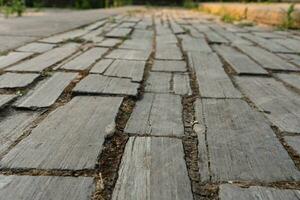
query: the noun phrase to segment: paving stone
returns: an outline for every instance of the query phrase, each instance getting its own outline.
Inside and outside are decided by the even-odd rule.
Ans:
[[[298,66],[300,66],[300,56],[296,54],[278,54],[279,56]]]
[[[276,78],[277,77],[284,82],[297,89],[300,90],[300,75],[298,74],[287,74],[279,73],[281,74],[276,74]]]
[[[181,34],[185,33],[185,31],[182,27],[172,20],[170,22],[171,29],[173,30],[174,34]]]
[[[293,53],[300,53],[300,41],[298,40],[297,40],[290,38],[285,38],[281,39],[275,39],[271,41],[274,41],[282,45],[291,50],[292,50]]]
[[[40,76],[39,74],[30,74],[20,73],[22,74],[14,73],[9,73],[10,72],[0,75],[0,88],[2,89],[21,88],[28,86],[30,84]]]
[[[33,55],[33,53],[25,52],[12,52],[8,54],[3,56],[0,56],[0,69],[2,69],[18,62]]]
[[[0,147],[0,154],[2,154],[6,151],[7,151],[10,146],[18,139],[34,120],[35,119],[37,118],[39,113],[35,112],[15,111],[11,111],[9,114],[5,115],[2,114],[0,117]],[[2,95],[0,95],[0,103],[1,105],[1,101]],[[15,97],[14,95],[10,95],[11,97]]]
[[[132,34],[131,37],[131,38],[136,39],[146,39],[144,38],[148,39],[152,39],[154,35],[153,31],[145,30],[137,30],[135,29]]]
[[[152,71],[156,71],[173,72],[183,72],[187,71],[186,61],[168,60],[154,60],[153,66],[152,67]]]
[[[130,79],[126,78],[122,78],[110,77],[97,74],[90,74],[77,84],[73,91],[77,93],[86,94],[104,94],[123,95],[127,95],[136,96],[138,93],[138,89],[140,85],[137,83],[132,82]]]
[[[141,101],[138,101],[135,107],[125,128],[125,132],[133,134],[149,135],[166,136],[181,136],[184,134],[184,130],[182,122],[182,109],[181,100],[180,96],[176,95],[168,94],[160,94],[146,93]]]
[[[121,44],[119,48],[125,49],[129,49],[142,50],[152,49],[152,40],[148,39],[133,39],[129,40],[125,40],[125,41],[122,45]]]
[[[223,65],[215,53],[208,54],[204,53],[193,52],[188,54],[188,60],[189,64],[196,74],[197,80],[199,87],[201,97],[214,98],[240,98],[241,96],[240,92],[234,87],[230,79],[223,69]]]
[[[170,73],[154,72],[150,72],[149,75],[147,82],[146,80],[146,85],[145,90],[146,92],[163,93],[169,93],[171,88],[171,84],[172,74]]]
[[[178,41],[175,35],[173,34],[168,34],[166,35],[160,35],[156,36],[156,43],[157,45],[164,44],[177,44],[178,42]]]
[[[94,65],[90,71],[90,73],[94,73],[98,74],[96,73],[100,74],[104,73],[104,71],[115,61],[112,59],[102,59]]]
[[[202,101],[198,99],[195,106],[196,110],[196,119],[203,124],[203,118],[206,128],[206,136],[207,150],[203,151],[204,148],[199,146],[199,154],[208,154],[210,166],[210,171],[202,173],[210,176],[202,176],[202,181],[209,181],[211,176],[211,180],[215,182],[224,181],[258,181],[262,182],[289,181],[300,180],[300,174],[293,161],[283,147],[272,130],[269,124],[261,113],[253,110],[245,101],[238,99],[202,99]],[[203,170],[207,170],[207,168],[200,168],[199,172],[201,175]]]
[[[189,82],[190,82],[188,74],[174,74],[173,79],[173,90],[175,94],[186,95],[191,95],[192,93]]]
[[[103,48],[98,47],[90,49],[89,50],[83,53],[69,62],[61,66],[60,68],[71,70],[84,70],[88,68],[105,54],[108,50],[107,48]]]
[[[98,29],[90,32],[81,37],[83,39],[86,41],[92,42],[95,43],[99,43],[103,41],[104,39],[104,37],[100,36],[103,32],[104,31],[101,27],[101,29]]]
[[[159,199],[170,200],[177,199],[192,200],[193,198],[190,180],[189,180],[185,162],[183,158],[184,154],[183,148],[181,140],[169,138],[145,137],[131,137],[127,143],[120,167],[118,178],[112,197],[113,200],[123,200],[142,199],[155,200]]]
[[[151,53],[151,50],[136,50],[120,49],[116,49],[106,56],[106,58],[120,59],[131,60],[139,60],[144,61],[148,60],[149,57]]]
[[[228,46],[225,46],[215,45],[214,48],[223,58],[236,72],[236,73],[241,75],[244,74],[251,74],[266,75],[269,73],[259,65],[252,60],[247,56],[239,52],[233,48]]]
[[[107,23],[107,20],[103,20],[96,22],[89,25],[83,28],[86,30],[90,30],[90,31],[98,29],[100,27],[101,27]]]
[[[239,45],[238,48],[255,60],[266,69],[276,70],[293,71],[300,71],[300,68],[298,68],[295,66],[283,60],[274,54],[271,53],[261,48],[253,46]]]
[[[209,53],[213,51],[212,50],[207,43],[204,38],[193,38],[189,36],[183,36],[179,37],[182,39],[182,47],[184,51],[196,51]]]
[[[122,42],[122,40],[113,38],[107,38],[105,39],[99,43],[95,44],[98,46],[103,47],[114,47]]]
[[[181,52],[179,47],[175,45],[166,45],[164,46],[157,46],[155,54],[155,59],[166,60],[182,60],[183,58],[183,56]]]
[[[124,38],[128,36],[132,30],[131,28],[116,28],[107,33],[106,34],[105,36],[107,37],[116,38]]]
[[[242,188],[237,186],[226,184],[220,186],[220,190],[219,195],[220,200],[237,200],[235,199],[244,200],[262,199],[269,200],[292,200],[299,199],[300,197],[300,191],[298,190],[282,189],[266,187],[256,186],[251,186],[248,188]]]
[[[24,200],[39,200],[41,199],[46,200],[50,200],[54,199],[59,200],[87,200],[91,199],[94,189],[94,183],[93,178],[89,177],[71,177],[37,176],[3,176],[3,174],[0,178],[0,183],[2,186],[0,189],[0,196],[7,198],[5,199]]]
[[[201,33],[196,29],[192,26],[190,25],[182,25],[182,27],[183,27],[189,32],[192,37],[197,38],[205,38],[205,37],[204,33]]]
[[[135,22],[124,22],[118,27],[123,28],[134,28],[136,24]]]
[[[24,139],[7,154],[3,158],[0,162],[1,168],[21,168],[52,169],[67,169],[72,170],[93,169],[97,163],[98,157],[101,151],[101,147],[106,136],[114,131],[115,125],[115,119],[123,98],[115,97],[74,97],[70,102],[63,106],[58,108],[51,113],[33,130],[29,136]]]
[[[74,39],[84,35],[85,34],[89,32],[89,30],[83,29],[77,29],[75,30],[74,30],[59,34],[46,38],[40,40],[40,42],[50,43],[54,43],[54,44],[63,42],[65,41]]]
[[[245,94],[247,96],[253,101],[255,105],[264,111],[268,119],[282,131],[287,132],[300,133],[300,99],[299,95],[289,90],[281,83],[272,78],[252,77],[236,77],[236,81],[239,86]]]
[[[292,147],[293,151],[294,149],[299,156],[300,154],[300,136],[285,136],[284,139],[287,144],[291,147]]]
[[[197,25],[194,27],[199,31],[203,33],[205,33],[205,34],[207,38],[210,43],[216,43],[223,44],[221,43],[225,44],[229,43],[228,40],[227,40],[223,37],[217,33],[208,28],[206,25]],[[204,26],[204,28],[202,27]]]
[[[37,85],[37,86],[24,96],[15,103],[15,106],[21,108],[41,108],[48,107],[54,104],[55,102],[59,97],[65,89],[77,75],[76,73],[72,73],[56,72],[53,76],[48,79],[45,80]]]
[[[40,72],[47,68],[48,68],[68,57],[75,53],[78,49],[78,44],[74,43],[69,43],[67,44],[49,51],[43,54],[33,58],[20,63],[7,69],[7,70],[14,71],[21,71]]]
[[[30,43],[21,47],[17,49],[16,50],[16,51],[25,52],[42,53],[43,53],[54,48],[55,47],[57,46],[53,44],[41,43],[33,42],[35,43]]]
[[[134,82],[141,82],[143,78],[145,66],[146,66],[146,62],[144,61],[124,60],[115,60],[108,68],[103,75],[116,77],[123,78],[129,78]]]
[[[9,103],[16,98],[16,95],[12,94],[0,94],[0,109],[4,107]]]

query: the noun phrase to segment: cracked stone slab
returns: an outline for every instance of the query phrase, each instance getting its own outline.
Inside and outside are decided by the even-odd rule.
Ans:
[[[284,59],[285,59],[294,64],[298,66],[300,66],[300,56],[296,54],[277,54]]]
[[[25,52],[12,52],[8,54],[3,56],[0,56],[0,69],[2,69],[9,66],[14,64],[20,61],[33,55],[33,53]]]
[[[268,119],[282,131],[290,133],[300,133],[300,96],[286,88],[282,83],[272,78],[252,77],[236,77],[236,82],[248,98],[259,108],[264,111]]]
[[[125,132],[132,134],[148,135],[165,136],[183,136],[184,130],[182,120],[182,108],[181,99],[179,95],[165,94],[161,94],[145,93],[145,94],[142,100],[137,102],[136,106],[133,111],[125,128]]]
[[[59,97],[65,89],[77,75],[77,73],[72,73],[56,72],[54,75],[40,83],[33,89],[28,93],[16,102],[14,105],[15,106],[19,108],[41,108],[48,107],[54,104],[55,102]]]
[[[2,89],[21,88],[28,86],[30,84],[40,76],[39,74],[30,74],[20,73],[22,74],[15,73],[11,73],[10,72],[0,75],[0,88]]]
[[[253,46],[239,45],[238,48],[253,59],[257,61],[263,68],[268,69],[274,70],[293,71],[300,71],[300,68],[297,67],[283,60],[279,57],[276,55],[261,48]]]
[[[147,61],[151,53],[151,50],[136,50],[120,49],[116,49],[106,56],[106,58],[118,59],[133,60]]]
[[[157,46],[155,54],[155,59],[166,60],[182,60],[183,58],[183,56],[179,47],[174,44],[168,44],[166,45],[161,45]]]
[[[53,200],[51,199],[60,200],[90,200],[95,189],[93,178],[89,177],[66,177],[44,176],[19,176],[11,175],[9,176],[0,176],[0,185],[2,186],[0,189],[0,196],[5,197],[5,199],[22,200],[41,200],[39,199],[48,200]]]
[[[152,49],[152,39],[148,39],[142,38],[144,39],[135,39],[125,40],[123,44],[119,46],[121,47],[118,48],[125,49],[142,50]]]
[[[122,40],[113,38],[107,38],[105,39],[99,43],[96,44],[96,46],[105,47],[112,47],[110,48],[114,47],[122,42]]]
[[[9,103],[16,98],[16,95],[12,94],[0,94],[0,109],[4,107]]]
[[[208,155],[210,166],[206,160],[200,160],[200,167],[199,171],[202,175],[202,181],[209,181],[211,176],[212,180],[217,182],[230,181],[257,181],[264,182],[287,181],[294,181],[300,179],[300,174],[293,161],[285,150],[268,123],[262,114],[252,109],[245,101],[238,99],[202,99],[202,101],[198,99],[195,104],[196,114],[196,118],[202,126],[207,127],[205,134],[206,138],[207,148],[202,146],[203,141],[198,142],[199,155]]]
[[[295,39],[289,38],[285,38],[283,39],[276,39],[272,40],[284,46],[289,49],[294,53],[300,53],[300,41]]]
[[[216,98],[241,98],[241,93],[236,89],[228,76],[223,69],[223,65],[215,53],[207,54],[208,53],[189,52],[188,55],[188,60],[189,64],[196,74],[197,80],[199,87],[201,97]]]
[[[224,37],[213,31],[206,25],[202,24],[195,24],[194,27],[200,32],[205,34],[207,38],[210,43],[216,43],[223,44],[221,43],[227,44],[230,42],[224,38]]]
[[[106,34],[105,36],[107,37],[116,38],[124,38],[128,36],[132,30],[132,28],[116,28],[107,33]]]
[[[125,60],[115,60],[108,68],[103,75],[116,77],[123,78],[129,78],[134,82],[141,82],[143,78],[145,66],[146,66],[146,62],[145,61]]]
[[[43,53],[54,48],[55,47],[57,46],[53,44],[41,43],[33,42],[35,43],[30,43],[21,47],[17,49],[16,50],[16,51],[25,52],[42,53]]]
[[[268,187],[256,186],[251,186],[248,188],[243,188],[233,185],[225,184],[220,186],[219,196],[220,200],[252,200],[256,199],[275,200],[291,200],[300,199],[300,190],[282,189]]]
[[[113,192],[112,199],[115,200],[123,200],[142,199],[155,200],[159,199],[170,200],[177,199],[192,200],[193,198],[190,181],[188,175],[184,158],[184,152],[181,140],[172,138],[144,137],[130,137],[130,138],[126,145],[124,154],[121,163],[117,182]]]
[[[22,71],[39,72],[43,71],[45,69],[50,67],[75,53],[78,49],[79,45],[75,43],[69,43],[67,44],[57,48],[55,48],[45,53],[28,60],[27,60],[9,68],[6,70],[13,71]]]
[[[204,52],[208,53],[212,52],[212,50],[204,38],[193,38],[189,36],[185,35],[179,37],[182,39],[182,45],[183,51],[193,51]]]
[[[39,40],[41,42],[49,43],[53,43],[55,44],[60,43],[65,41],[74,39],[84,35],[88,33],[91,30],[83,29],[78,29],[74,30],[59,34],[46,38]]]
[[[103,74],[108,67],[114,62],[114,59],[102,59],[96,63],[89,72],[89,73],[102,74]]]
[[[239,52],[233,48],[228,46],[225,46],[215,45],[214,48],[223,58],[236,72],[238,74],[251,74],[266,75],[269,73],[259,65],[252,60],[247,56]]]
[[[274,75],[284,82],[293,87],[299,90],[300,90],[300,75],[298,74],[287,74],[279,73],[281,74],[277,73],[279,74]]]
[[[138,89],[140,85],[140,84],[132,82],[130,79],[126,78],[121,78],[104,76],[99,74],[90,74],[77,84],[73,90],[73,92],[83,94],[104,94],[123,95],[127,95],[136,96],[138,93]]]
[[[156,71],[171,72],[186,72],[187,70],[187,66],[185,61],[169,60],[154,60],[153,66],[152,67],[152,71]]]
[[[299,156],[300,154],[300,136],[285,136],[284,139],[289,146],[293,148],[292,149],[296,151]]]
[[[95,47],[97,48],[92,48],[88,50],[72,60],[61,66],[60,68],[70,70],[84,70],[91,66],[94,63],[104,55],[108,50],[109,49],[105,48]]]
[[[39,113],[35,112],[16,111],[12,111],[7,115],[0,116],[0,146],[0,154],[2,154],[18,139],[29,126],[37,117]],[[0,96],[0,102],[1,100],[1,94]]]
[[[120,97],[91,97],[82,96],[75,97],[65,105],[56,109],[47,116],[37,127],[33,129],[30,135],[24,139],[7,154],[3,158],[0,162],[1,168],[27,168],[44,169],[48,170],[53,169],[63,169],[74,170],[93,169],[97,163],[105,137],[113,132],[115,128],[115,119],[123,99]]]

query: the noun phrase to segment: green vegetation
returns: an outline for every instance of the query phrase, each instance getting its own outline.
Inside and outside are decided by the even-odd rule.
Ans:
[[[198,7],[198,3],[197,3],[192,0],[184,0],[183,5],[183,7],[189,9],[193,9]]]
[[[233,23],[235,21],[234,17],[233,17],[227,13],[226,13],[221,16],[221,20],[226,23]]]
[[[16,15],[20,17],[24,12],[26,8],[23,0],[0,0],[0,11],[4,13],[5,17],[8,17],[9,15],[18,14]]]
[[[292,15],[292,14],[295,10],[295,4],[291,4],[288,9],[287,12],[286,18],[283,23],[279,28],[282,29],[289,29],[294,27],[294,23],[295,23],[293,18]]]

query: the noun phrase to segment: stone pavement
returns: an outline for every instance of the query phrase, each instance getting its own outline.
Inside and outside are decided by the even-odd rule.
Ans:
[[[141,11],[130,12],[99,20],[83,27],[36,40],[0,56],[0,200],[75,200],[99,199],[130,200],[174,200],[204,199],[241,200],[263,199],[270,200],[291,200],[300,199],[300,36],[296,31],[286,32],[264,27],[242,27],[222,23],[216,18],[188,10],[155,8]]]

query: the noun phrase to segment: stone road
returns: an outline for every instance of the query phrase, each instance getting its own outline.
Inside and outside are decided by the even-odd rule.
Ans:
[[[248,27],[222,23],[218,18],[187,10],[157,8],[124,13],[103,19],[80,28],[37,40],[11,51],[0,57],[0,200],[92,200],[110,199],[117,200],[211,200],[215,199],[226,200],[300,200],[300,33],[295,31],[281,31],[268,27],[256,26]]]

